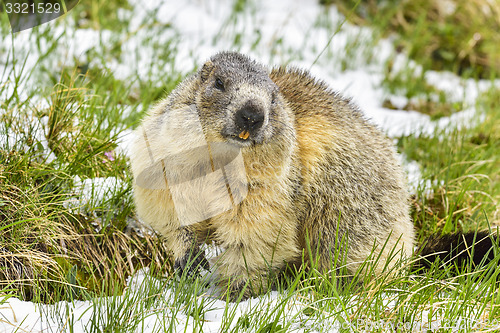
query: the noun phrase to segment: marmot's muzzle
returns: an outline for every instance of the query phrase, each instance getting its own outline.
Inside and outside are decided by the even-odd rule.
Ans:
[[[265,118],[263,110],[251,101],[247,101],[242,108],[237,111],[235,117],[235,123],[237,128],[241,130],[238,136],[240,139],[247,140],[252,133],[253,135],[262,127]]]

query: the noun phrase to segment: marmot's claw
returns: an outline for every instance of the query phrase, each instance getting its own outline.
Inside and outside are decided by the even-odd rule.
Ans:
[[[210,266],[209,263],[205,257],[205,252],[198,249],[194,251],[187,251],[185,255],[181,258],[175,260],[174,265],[174,269],[177,274],[182,275],[186,271],[187,276],[194,276],[198,274],[201,268],[208,270]]]

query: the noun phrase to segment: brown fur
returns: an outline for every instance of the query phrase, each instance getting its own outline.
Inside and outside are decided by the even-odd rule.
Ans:
[[[171,138],[162,136],[163,129],[173,122],[168,115],[180,108],[192,108],[179,117],[186,117],[186,132],[191,131],[189,117],[199,117],[207,142],[227,142],[241,149],[249,190],[243,201],[229,210],[195,224],[185,225],[179,220],[168,188],[153,189],[135,184],[134,194],[138,213],[143,220],[164,236],[177,262],[187,261],[191,246],[195,249],[209,237],[224,249],[214,267],[220,276],[222,288],[230,280],[230,292],[238,292],[243,285],[251,283],[244,296],[266,292],[268,274],[282,270],[286,263],[300,263],[302,257],[308,258],[307,248],[318,250],[318,268],[326,272],[332,269],[332,254],[342,238],[348,242],[342,249],[350,273],[370,256],[375,246],[375,256],[381,255],[374,273],[379,274],[386,263],[390,266],[395,262],[389,259],[390,250],[409,256],[413,250],[414,232],[408,210],[408,195],[404,176],[391,143],[379,130],[365,120],[355,106],[306,72],[295,69],[276,68],[269,73],[265,67],[240,54],[224,52],[213,56],[199,72],[188,78],[163,101],[150,111],[137,132],[137,139],[132,148],[131,166],[135,178],[144,173],[153,161],[159,161],[176,152],[182,153],[185,138],[171,143]],[[241,129],[234,115],[250,104],[254,114],[264,115],[261,127],[251,132],[250,140],[238,140],[237,136]],[[194,157],[183,157],[193,165],[198,165]]]

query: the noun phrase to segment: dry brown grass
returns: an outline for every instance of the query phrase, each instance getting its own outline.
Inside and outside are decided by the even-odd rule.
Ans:
[[[0,150],[0,219],[0,288],[13,288],[22,299],[51,302],[68,297],[68,293],[72,293],[74,297],[84,297],[85,293],[96,294],[119,294],[125,286],[127,278],[140,268],[150,266],[151,271],[166,275],[170,267],[168,254],[159,238],[151,232],[144,232],[126,227],[126,219],[133,219],[134,215],[127,215],[131,208],[123,207],[125,214],[120,213],[99,215],[103,210],[91,212],[69,207],[66,203],[75,197],[71,190],[72,177],[64,171],[37,159],[30,152]],[[122,197],[124,206],[128,202]]]
[[[32,299],[36,297],[45,302],[56,301],[76,287],[91,293],[104,294],[120,294],[125,286],[127,278],[140,268],[150,266],[153,272],[168,275],[169,265],[169,257],[159,238],[151,233],[140,233],[136,230],[123,230],[111,225],[96,232],[96,222],[83,215],[73,213],[63,207],[58,203],[36,202],[32,192],[24,192],[15,189],[8,191],[2,191],[1,196],[3,205],[0,214],[0,242],[0,287],[14,288],[23,299]],[[19,220],[17,207],[23,207],[23,219]],[[25,203],[31,200],[32,206]],[[53,209],[55,214],[47,213]]]

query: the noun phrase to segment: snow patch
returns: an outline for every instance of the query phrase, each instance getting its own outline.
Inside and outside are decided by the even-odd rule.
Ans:
[[[118,191],[122,191],[127,188],[128,185],[123,181],[115,177],[100,177],[83,179],[75,175],[73,185],[73,191],[76,196],[69,201],[65,202],[65,206],[68,208],[84,210],[84,207],[106,207],[106,201]]]

